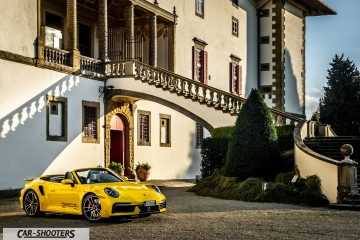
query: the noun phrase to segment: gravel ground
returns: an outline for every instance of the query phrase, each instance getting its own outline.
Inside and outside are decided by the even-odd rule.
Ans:
[[[158,182],[168,199],[168,213],[153,215],[147,218],[123,219],[117,219],[105,220],[99,223],[90,223],[77,216],[54,214],[48,214],[44,217],[38,218],[28,218],[19,207],[17,198],[0,199],[0,235],[2,238],[2,228],[7,227],[89,227],[91,239],[212,239],[325,239],[360,239],[360,212],[352,211],[340,211],[323,208],[310,208],[284,204],[264,203],[252,203],[239,201],[225,200],[197,196],[187,190],[191,184],[184,182]]]

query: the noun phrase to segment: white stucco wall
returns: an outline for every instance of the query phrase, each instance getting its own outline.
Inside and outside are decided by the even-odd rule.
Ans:
[[[151,146],[140,146],[137,144],[138,130],[135,126],[135,142],[134,153],[135,165],[139,162],[148,162],[152,166],[150,178],[153,179],[194,179],[197,174],[200,174],[200,164],[201,162],[200,149],[195,149],[196,140],[195,139],[195,122],[182,114],[172,109],[154,102],[143,100],[136,102],[137,110],[151,111]],[[160,114],[166,114],[171,116],[171,147],[160,147]],[[137,112],[135,115],[134,122],[137,123]],[[204,136],[210,136],[207,132]]]
[[[299,114],[303,114],[303,110],[305,102],[304,95],[305,90],[302,81],[302,73],[304,64],[303,55],[305,51],[303,41],[304,43],[304,36],[303,28],[304,24],[303,19],[303,12],[286,1],[285,8],[285,57],[285,104],[285,111]]]
[[[23,186],[23,179],[36,177],[42,174],[63,173],[68,170],[78,167],[85,167],[96,166],[104,163],[103,137],[99,144],[81,143],[82,121],[82,100],[100,102],[100,126],[104,125],[102,98],[99,98],[98,87],[103,86],[102,82],[74,76],[7,61],[0,60],[0,161],[2,165],[0,169],[0,189],[19,188]],[[68,121],[67,142],[51,141],[46,140],[46,94],[67,97]],[[103,128],[100,127],[100,136],[103,136]]]
[[[175,47],[175,72],[188,78],[192,78],[192,46],[194,46],[193,38],[196,37],[204,41],[208,44],[205,48],[208,53],[208,73],[211,79],[209,85],[229,92],[229,64],[231,60],[230,55],[232,54],[241,58],[241,63],[243,71],[243,95],[249,93],[252,88],[257,86],[256,68],[257,55],[256,36],[257,32],[256,25],[256,10],[253,1],[244,0],[240,1],[240,7],[236,7],[232,5],[231,1],[205,1],[204,19],[195,15],[195,1],[183,0],[158,0],[159,7],[163,8],[172,13],[174,5],[176,8],[178,19],[176,28]],[[239,21],[239,37],[232,36],[232,16],[236,17]],[[148,1],[153,3],[153,0]]]
[[[0,37],[0,50],[6,51],[18,54],[29,57],[35,57],[35,45],[34,45],[37,35],[37,0],[1,0],[0,3],[1,14],[0,29],[1,32]]]

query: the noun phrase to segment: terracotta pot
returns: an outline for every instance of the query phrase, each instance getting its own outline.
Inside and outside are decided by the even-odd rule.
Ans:
[[[150,174],[150,172],[145,169],[140,167],[140,169],[139,167],[136,171],[137,178],[142,182],[146,182],[149,178]]]

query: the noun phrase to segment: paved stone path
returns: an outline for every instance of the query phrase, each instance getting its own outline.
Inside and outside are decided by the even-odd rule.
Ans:
[[[193,240],[200,239],[311,239],[360,239],[360,212],[331,210],[326,208],[310,208],[292,205],[268,203],[252,203],[239,201],[225,200],[197,196],[187,190],[191,184],[183,182],[158,182],[168,199],[168,213],[155,215],[148,218],[139,218],[128,220],[117,219],[104,221],[99,223],[90,223],[77,216],[54,214],[49,214],[41,218],[28,218],[19,207],[17,198],[5,199],[0,199],[0,237],[2,237],[2,228],[7,227],[89,227],[91,239],[189,239]]]

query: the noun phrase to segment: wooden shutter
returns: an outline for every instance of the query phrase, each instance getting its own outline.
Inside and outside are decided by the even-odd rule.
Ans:
[[[193,80],[197,81],[198,80],[197,77],[197,61],[196,63],[197,55],[197,49],[194,45],[192,48],[193,63],[192,66]]]
[[[231,93],[235,93],[235,69],[236,65],[234,63],[230,63],[230,91]]]
[[[203,51],[203,64],[202,62],[203,68],[203,83],[206,85],[208,85],[208,53],[207,51]]]
[[[238,76],[237,75],[238,86],[238,94],[241,95],[242,95],[242,66],[240,65],[236,66],[238,67],[238,72],[237,70]]]

